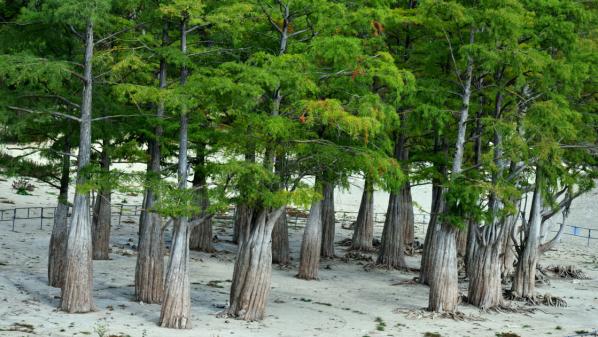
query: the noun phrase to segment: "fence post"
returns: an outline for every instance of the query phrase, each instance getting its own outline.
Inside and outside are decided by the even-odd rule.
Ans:
[[[591,231],[593,230],[589,229],[588,230],[588,236],[587,245],[589,248],[590,244],[591,236]]]
[[[14,232],[15,231],[15,227],[16,215],[17,209],[15,209],[17,208],[13,209],[12,227],[12,231]]]
[[[42,207],[40,207],[41,212],[40,221],[40,230],[43,230],[43,224],[44,212],[44,208]]]
[[[123,212],[123,204],[121,204],[120,206],[119,217],[118,224],[120,227],[121,223],[121,220]]]

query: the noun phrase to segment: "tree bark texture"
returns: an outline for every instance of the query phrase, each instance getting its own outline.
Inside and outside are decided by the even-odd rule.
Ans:
[[[508,277],[512,275],[514,271],[514,265],[516,258],[514,243],[512,239],[511,235],[515,229],[516,223],[515,216],[510,216],[506,219],[503,230],[501,234],[500,249],[501,253],[500,257],[501,273],[501,279],[504,280],[508,279]]]
[[[501,274],[500,251],[498,242],[478,245],[472,258],[472,264],[473,268],[470,268],[469,276],[468,299],[469,303],[485,310],[502,305],[503,301],[501,282]]]
[[[401,200],[401,209],[403,210],[405,218],[404,219],[405,223],[403,227],[403,235],[402,235],[405,247],[411,256],[415,242],[415,222],[414,217],[413,202],[411,190],[411,186],[409,180],[405,184],[404,188],[401,192],[402,196]]]
[[[57,205],[55,210],[53,227],[50,240],[48,260],[48,284],[53,287],[61,288],[63,284],[63,280],[65,269],[65,262],[68,232],[68,192],[70,176],[70,152],[71,148],[69,138],[65,137],[64,143],[60,184],[60,188]]]
[[[266,305],[270,290],[272,268],[271,239],[272,229],[284,211],[284,206],[267,215],[265,210],[261,211],[255,218],[247,240],[241,241],[235,264],[230,295],[230,306],[224,311],[228,316],[235,317],[243,320],[252,321],[262,320],[265,315]]]
[[[207,177],[205,171],[205,151],[206,145],[202,144],[198,152],[193,181],[193,185],[197,192],[197,202],[202,212],[193,219],[205,216],[210,203],[209,199],[207,181]],[[208,252],[215,252],[212,241],[213,237],[212,222],[211,218],[191,229],[190,248],[194,250]]]
[[[251,227],[251,222],[253,211],[250,206],[244,203],[238,203],[235,212],[234,230],[233,237],[233,242],[239,245],[249,236],[249,232]]]
[[[468,232],[466,228],[459,229],[459,230],[457,234],[457,245],[458,257],[465,258],[467,251],[467,244]]]
[[[159,325],[163,327],[182,329],[191,329],[190,310],[191,306],[190,301],[190,285],[188,269],[189,259],[189,226],[187,216],[182,216],[175,220],[174,226],[172,242],[168,267],[166,275],[163,300],[161,308],[160,320]],[[180,124],[179,157],[178,171],[179,181],[179,189],[185,189],[187,180],[187,140],[188,117],[182,113]]]
[[[288,239],[288,225],[286,211],[286,207],[285,210],[273,227],[272,236],[272,262],[281,265],[290,265],[289,237]]]
[[[163,295],[164,285],[164,255],[162,247],[163,238],[162,223],[162,219],[160,215],[151,211],[155,201],[154,191],[148,190],[146,193],[146,199],[144,207],[145,211],[143,215],[144,219],[140,228],[138,251],[135,273],[135,294],[136,300],[149,304],[154,303],[161,303]]]
[[[381,244],[377,260],[377,264],[389,269],[398,269],[407,267],[405,260],[404,253],[405,249],[404,244],[405,241],[403,236],[405,232],[405,228],[409,219],[409,214],[413,209],[409,209],[409,205],[402,200],[407,197],[409,186],[405,185],[401,188],[400,193],[390,193],[388,207],[382,235]]]
[[[189,264],[189,236],[190,232],[188,220],[187,216],[179,216],[174,223],[173,235],[169,261],[165,282],[163,299],[161,307],[159,325],[163,327],[182,329],[191,329],[191,307],[190,286],[188,266]],[[180,118],[179,143],[178,168],[178,189],[183,190],[187,189],[188,167],[188,159],[187,155],[188,145],[188,117],[185,112],[182,112]],[[187,21],[185,18],[181,23],[180,27],[181,35],[181,51],[184,55],[187,50]],[[180,80],[180,85],[183,86],[186,82],[188,74],[187,68],[183,67],[181,71]]]
[[[306,224],[303,236],[300,254],[300,263],[297,278],[308,280],[314,280],[318,279],[320,255],[322,240],[322,200],[312,202],[310,210],[310,214]]]
[[[184,217],[180,217],[174,222],[173,236],[168,267],[165,282],[163,300],[161,309],[159,325],[163,327],[182,329],[191,329],[191,314],[190,310],[191,306],[190,285],[188,269],[189,259],[189,231],[188,220]]]
[[[470,277],[468,296],[470,303],[482,309],[488,309],[502,305],[501,270],[501,259],[500,261],[502,231],[504,230],[506,218],[500,215],[500,211],[503,207],[503,203],[499,195],[492,191],[489,198],[488,207],[491,213],[491,217],[490,222],[481,228],[474,227],[477,248],[473,252],[472,264],[469,275]],[[494,160],[497,170],[492,173],[492,183],[497,184],[502,177],[505,167],[505,161],[503,160],[502,139],[502,135],[498,130],[494,130]],[[495,116],[497,120],[501,118],[502,100],[502,95],[499,90],[496,95]]]
[[[92,235],[93,257],[94,260],[108,260],[109,258],[110,237],[111,223],[111,192],[110,188],[101,188],[98,193],[93,210],[92,225]],[[106,141],[104,141],[101,156],[101,167],[103,172],[108,173],[110,169],[110,159]]]
[[[464,260],[467,274],[469,276],[472,268],[475,268],[473,259],[475,255],[475,252],[477,248],[477,242],[476,233],[478,224],[471,220],[468,223],[467,231],[467,235],[466,250]]]
[[[428,273],[428,283],[430,287],[428,310],[438,312],[454,312],[457,307],[459,298],[458,283],[457,249],[456,244],[457,229],[450,224],[442,223],[437,225],[436,232],[433,236],[434,243],[430,257],[430,261],[431,267]]]
[[[74,199],[72,216],[69,228],[66,253],[66,265],[61,300],[61,310],[71,313],[81,313],[93,311],[94,307],[92,294],[93,284],[91,222],[89,204],[89,194],[76,191]],[[85,36],[84,84],[81,107],[80,136],[77,173],[77,185],[83,185],[86,181],[84,169],[90,163],[91,143],[92,103],[92,83],[93,79],[92,68],[92,63],[94,43],[93,26],[91,19],[88,19]]]
[[[374,218],[373,182],[366,176],[363,193],[358,214],[352,239],[351,249],[359,251],[369,252],[373,251],[373,234]]]
[[[323,197],[321,210],[322,216],[322,234],[321,257],[326,258],[335,258],[335,249],[334,245],[335,241],[335,227],[336,223],[335,219],[334,196],[334,185],[330,183],[324,183],[323,188]]]
[[[140,217],[138,251],[135,274],[135,294],[136,300],[146,303],[161,303],[164,289],[164,265],[162,219],[160,215],[152,211],[157,198],[155,191],[151,187],[151,179],[160,179],[161,145],[160,141],[163,134],[163,129],[160,123],[164,115],[164,102],[159,102],[155,116],[159,120],[154,129],[154,138],[149,142],[148,147],[150,158],[147,169],[150,185],[145,192],[142,210]],[[160,89],[166,88],[167,82],[167,65],[165,59],[160,59],[159,82]],[[168,25],[165,24],[163,30],[162,45],[167,44],[168,36]]]
[[[538,258],[539,240],[542,218],[542,191],[541,193],[542,183],[541,170],[538,166],[536,169],[536,179],[531,211],[530,218],[525,229],[525,238],[522,244],[523,248],[516,265],[515,275],[513,280],[512,291],[515,296],[526,298],[535,298],[535,279],[536,267]]]
[[[434,235],[432,252],[429,261],[431,266],[430,270],[431,278],[428,274],[430,289],[428,310],[438,312],[455,312],[459,301],[458,282],[457,247],[457,231],[452,225],[443,220],[441,224],[436,226],[437,233]],[[451,178],[461,174],[462,168],[464,150],[466,129],[468,117],[471,92],[471,86],[473,71],[473,60],[471,56],[468,56],[467,68],[463,86],[462,105],[458,124],[457,137],[455,148],[455,152],[452,165]],[[472,28],[470,35],[470,44],[473,43],[474,32]]]
[[[429,276],[432,267],[431,262],[431,256],[433,252],[435,239],[434,238],[437,231],[435,229],[438,223],[440,211],[444,209],[444,199],[442,186],[437,182],[433,182],[432,193],[431,212],[424,243],[424,248],[422,254],[419,282],[423,284],[429,284]]]

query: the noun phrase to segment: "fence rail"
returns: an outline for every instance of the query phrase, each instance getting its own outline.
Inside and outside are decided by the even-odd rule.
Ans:
[[[9,222],[12,224],[12,231],[15,231],[16,222],[20,220],[39,220],[40,229],[43,229],[44,224],[44,220],[53,219],[56,207],[51,206],[41,207],[21,207],[6,209],[0,209],[0,223]],[[580,226],[566,225],[566,229],[563,234],[564,235],[582,238],[586,241],[587,246],[591,245],[592,240],[598,240],[598,236],[594,233],[598,233],[598,229],[594,229]],[[123,204],[113,204],[111,211],[112,216],[118,216],[118,224],[121,225],[123,216],[140,216],[142,209],[141,205]],[[356,221],[358,212],[352,211],[339,210],[335,212],[336,221],[340,222],[341,226],[345,227]],[[306,219],[305,215],[295,210],[287,215],[288,222],[296,229],[305,225]],[[416,224],[427,225],[429,218],[429,214],[425,213],[414,213],[414,220]],[[374,213],[374,227],[382,227],[385,221],[386,213]],[[234,214],[234,209],[230,209],[227,213],[219,215],[217,219],[227,220],[231,219],[231,213]]]
[[[8,209],[0,209],[0,223],[5,222],[11,222],[12,226],[12,231],[15,231],[15,225],[18,220],[34,220],[39,219],[40,229],[43,229],[44,224],[44,220],[53,219],[56,210],[56,206],[46,206],[44,207],[20,207]],[[136,216],[140,214],[141,210],[141,205],[133,205],[117,204],[112,206],[111,212],[112,216],[118,216],[118,223],[122,223],[122,216]],[[72,206],[69,206],[69,217],[71,210]]]

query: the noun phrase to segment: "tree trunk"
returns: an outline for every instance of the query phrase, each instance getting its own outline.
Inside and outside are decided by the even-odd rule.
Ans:
[[[212,220],[208,219],[192,229],[191,233],[190,248],[193,250],[206,252],[210,253],[217,252],[213,245],[212,238],[213,240]],[[202,217],[206,214],[204,210],[201,214]]]
[[[496,307],[501,305],[503,301],[500,271],[501,267],[499,249],[497,242],[491,242],[487,244],[478,244],[472,258],[472,268],[470,268],[469,276],[468,299],[469,303],[485,310]]]
[[[465,255],[464,259],[466,271],[468,276],[470,275],[471,269],[474,264],[473,258],[474,258],[477,247],[476,228],[475,226],[479,226],[472,220],[468,221],[467,234],[467,238]]]
[[[503,203],[499,195],[494,192],[489,195],[488,206],[491,216],[489,223],[484,226],[480,229],[477,227],[472,228],[476,241],[477,248],[473,252],[472,264],[469,269],[470,282],[469,285],[468,297],[470,303],[477,306],[482,309],[488,309],[502,305],[501,270],[500,256],[501,250],[501,243],[502,233],[505,229],[505,217],[500,215],[500,211],[503,207]],[[498,130],[494,130],[494,163],[497,169],[492,174],[492,184],[496,185],[503,175],[505,167],[505,161],[503,160],[502,139],[502,135]],[[496,95],[495,112],[494,116],[497,120],[501,118],[502,104],[502,94],[499,90]],[[502,76],[499,72],[497,80]]]
[[[300,254],[300,263],[297,278],[308,280],[314,280],[318,278],[320,255],[322,240],[322,200],[312,202],[310,210],[310,214],[306,224],[303,236]]]
[[[230,306],[223,312],[229,316],[249,321],[263,320],[265,313],[265,309],[270,289],[272,268],[271,249],[271,234],[275,223],[285,210],[283,206],[267,216],[265,210],[261,211],[254,221],[247,240],[241,241],[235,264],[230,295]]]
[[[286,265],[290,264],[289,240],[288,237],[288,225],[286,213],[286,207],[285,210],[273,227],[272,236],[272,262],[281,265]]]
[[[161,308],[159,325],[163,327],[182,329],[191,329],[191,314],[190,310],[191,306],[190,285],[188,269],[189,259],[189,227],[186,217],[179,217],[174,224],[173,235],[169,261],[165,282],[163,302]]]
[[[407,195],[409,189],[408,185],[404,185],[398,194],[394,193],[390,193],[388,207],[382,235],[381,244],[377,261],[377,264],[390,269],[398,269],[407,267],[405,260],[404,253],[404,240],[403,236],[405,232],[405,227],[409,219],[409,212],[411,211],[408,206],[403,200]]]
[[[535,275],[538,256],[539,240],[542,217],[541,213],[542,207],[541,185],[542,181],[540,167],[536,167],[536,180],[529,223],[528,222],[525,234],[525,239],[522,252],[519,257],[517,263],[512,288],[513,296],[525,298],[535,298]]]
[[[364,185],[364,189],[352,239],[351,249],[360,251],[369,252],[373,251],[373,233],[374,217],[373,210],[374,212],[373,203],[373,184],[370,178],[366,177]]]
[[[407,247],[408,255],[412,255],[413,254],[415,239],[415,226],[412,195],[410,182],[408,180],[405,184],[405,191],[402,191],[401,208],[404,212],[405,218],[405,223],[403,227],[403,238],[405,247]]]
[[[430,286],[428,310],[438,312],[455,312],[459,300],[458,283],[457,249],[456,244],[457,229],[450,224],[443,223],[436,226],[436,232],[433,237],[432,251],[430,257],[430,269],[428,272],[428,282]]]
[[[235,213],[234,229],[233,238],[233,242],[239,245],[247,238],[249,237],[249,233],[251,226],[251,222],[253,211],[248,205],[243,203],[239,203],[236,208]]]
[[[72,215],[67,242],[65,275],[62,289],[61,304],[61,309],[70,313],[81,313],[93,311],[94,307],[92,294],[93,284],[92,255],[91,226],[89,203],[89,193],[83,193],[77,190],[74,198]],[[90,163],[91,143],[92,85],[93,78],[92,69],[92,63],[94,42],[92,22],[89,18],[86,29],[84,71],[84,86],[81,107],[80,138],[78,155],[77,182],[78,186],[85,184],[87,178],[84,172],[85,167]]]
[[[93,258],[95,260],[109,260],[109,254],[111,222],[111,192],[110,188],[101,188],[98,193],[94,206],[92,222],[92,236]],[[104,141],[101,156],[101,168],[104,173],[109,173],[110,167],[110,158],[108,152],[108,142]]]
[[[207,181],[205,170],[205,151],[206,145],[202,144],[198,152],[193,181],[194,188],[197,189],[197,202],[200,206],[202,212],[195,218],[205,216],[210,203],[209,199]],[[212,240],[213,238],[212,223],[211,218],[192,228],[190,240],[190,248],[194,250],[207,252],[211,253],[216,251],[213,246]]]
[[[66,135],[64,141],[60,186],[58,201],[55,211],[53,228],[50,240],[48,262],[48,282],[50,286],[60,288],[62,287],[64,274],[68,229],[68,192],[70,176],[70,152],[71,148],[69,139]]]
[[[191,314],[190,310],[191,306],[189,274],[188,270],[189,258],[189,226],[187,216],[179,216],[174,223],[172,242],[168,267],[166,275],[163,301],[161,307],[159,325],[163,327],[182,329],[187,329],[191,328]],[[178,189],[183,190],[187,189],[188,166],[187,150],[188,148],[188,117],[185,112],[182,112],[180,118],[179,143],[178,170]],[[180,30],[181,34],[181,52],[185,55],[187,48],[187,21],[186,19],[181,22]],[[186,82],[188,74],[187,68],[183,65],[180,78],[180,85],[183,86]]]
[[[442,209],[444,209],[444,200],[442,187],[439,182],[433,180],[432,194],[431,211],[424,244],[424,248],[422,253],[419,282],[423,284],[429,284],[429,275],[430,275],[432,266],[430,262],[431,260],[431,256],[434,250],[434,246],[436,231],[435,229],[438,224],[439,215]]]
[[[135,274],[135,294],[136,300],[146,303],[161,303],[163,295],[164,279],[164,268],[162,219],[160,215],[152,211],[157,197],[154,191],[151,187],[153,179],[160,179],[161,166],[160,168],[161,154],[160,140],[163,134],[163,129],[160,123],[164,115],[164,102],[159,102],[157,109],[156,116],[159,121],[154,130],[154,139],[149,142],[148,148],[150,156],[147,169],[149,186],[145,192],[142,210],[140,218],[138,252]],[[162,90],[167,86],[167,67],[165,59],[160,59],[159,85]],[[168,44],[168,26],[165,22],[163,30],[162,45]]]
[[[462,228],[464,229],[459,229],[457,235],[457,245],[458,257],[460,257],[465,258],[467,251],[467,244],[468,232],[466,228]]]
[[[335,249],[334,245],[335,241],[335,219],[334,196],[334,185],[330,183],[325,183],[323,187],[323,195],[324,199],[322,201],[322,234],[321,257],[326,258],[335,258]]]
[[[135,273],[135,294],[136,300],[149,304],[154,303],[161,303],[163,295],[164,281],[163,277],[164,273],[164,256],[162,248],[162,220],[160,215],[151,211],[155,201],[155,197],[153,189],[146,192],[146,199],[144,207],[144,219],[140,227],[140,231],[138,249],[138,254]]]
[[[515,250],[514,243],[511,236],[516,224],[516,220],[514,216],[509,216],[506,220],[504,224],[504,228],[501,234],[500,245],[500,249],[501,253],[500,257],[501,273],[501,280],[507,280],[511,276],[514,271],[515,254]]]
[[[457,236],[458,230],[451,224],[443,220],[440,225],[435,226],[437,231],[433,239],[432,250],[429,261],[430,265],[428,280],[430,287],[429,301],[428,310],[439,312],[455,312],[459,299],[458,284],[457,245]],[[473,59],[469,55],[463,89],[462,102],[458,124],[457,139],[455,145],[455,152],[452,165],[451,179],[461,174],[463,160],[466,130],[471,92],[471,86],[473,71]],[[474,32],[472,28],[470,32],[470,44],[473,43]],[[446,210],[442,209],[443,214]]]
[[[187,329],[191,328],[190,314],[190,286],[188,269],[189,259],[189,224],[186,216],[181,216],[174,223],[172,243],[170,251],[170,257],[165,282],[163,302],[162,302],[159,325],[163,327],[182,329]],[[187,133],[188,123],[187,116],[183,113],[181,116],[180,126],[179,157],[178,171],[179,179],[179,189],[185,190],[187,181]],[[183,23],[181,31],[185,31],[185,26]]]

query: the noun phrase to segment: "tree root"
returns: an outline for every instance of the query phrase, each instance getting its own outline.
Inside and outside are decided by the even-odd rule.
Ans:
[[[397,313],[404,314],[407,319],[451,319],[457,321],[485,321],[485,319],[479,316],[469,315],[459,311],[438,313],[436,312],[430,312],[424,309],[395,309],[394,312]]]
[[[345,262],[354,261],[362,261],[373,262],[373,258],[371,256],[367,255],[355,251],[351,251],[347,253],[340,259]]]
[[[522,297],[515,293],[508,291],[504,295],[505,299],[516,301],[521,301],[526,302],[527,305],[534,306],[545,305],[543,306],[563,307],[567,307],[567,304],[565,300],[561,298],[556,296],[552,296],[551,294],[547,293],[543,295],[536,295],[532,297]]]
[[[563,307],[567,307],[567,304],[565,300],[561,298],[556,296],[552,296],[551,294],[547,293],[544,295],[540,295],[536,297],[538,303],[546,306]]]
[[[532,314],[539,310],[538,308],[526,306],[516,306],[509,304],[503,304],[486,310],[487,312],[504,313],[511,313],[528,314]]]
[[[550,285],[550,282],[549,277],[546,272],[546,268],[545,268],[538,264],[536,267],[535,282],[538,285]]]
[[[571,279],[578,279],[587,280],[591,278],[580,269],[575,266],[571,265],[551,265],[546,268],[546,270],[553,272],[562,278]]]

